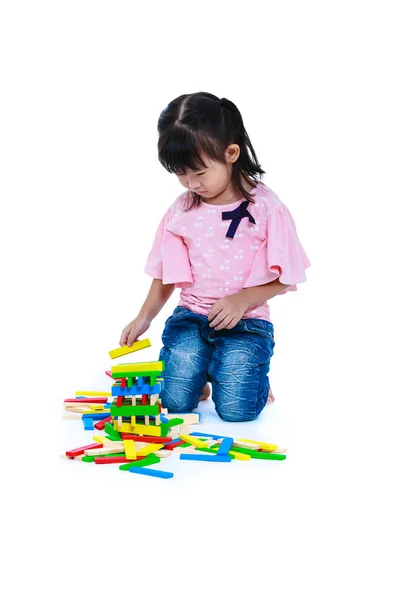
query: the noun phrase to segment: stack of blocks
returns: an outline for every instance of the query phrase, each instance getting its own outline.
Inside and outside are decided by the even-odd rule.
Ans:
[[[170,455],[172,450],[179,453],[182,460],[197,460],[211,462],[229,462],[233,459],[246,460],[253,458],[261,458],[273,460],[282,460],[286,459],[285,451],[272,444],[252,440],[238,439],[199,432],[194,432],[189,436],[189,425],[199,422],[198,414],[177,415],[171,419],[166,418],[167,411],[161,407],[160,393],[164,386],[162,375],[165,366],[163,361],[125,363],[114,367],[105,373],[115,379],[110,392],[77,392],[75,399],[65,401],[67,410],[81,413],[85,429],[93,429],[104,430],[105,436],[94,436],[95,443],[66,452],[64,457],[100,464],[121,463],[119,469],[135,473],[165,478],[173,478],[173,473],[147,468]],[[136,341],[131,347],[124,346],[108,352],[111,358],[117,358],[151,345],[149,339]],[[180,436],[176,439],[167,436],[171,429],[175,431],[178,426]],[[106,401],[112,395],[111,403]],[[71,416],[79,418],[79,414]]]

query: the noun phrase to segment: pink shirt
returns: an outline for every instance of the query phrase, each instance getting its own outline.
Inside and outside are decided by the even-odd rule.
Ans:
[[[256,221],[254,225],[247,216],[242,219],[232,240],[225,237],[232,220],[222,220],[222,212],[235,210],[245,198],[230,204],[212,205],[202,201],[199,207],[183,212],[190,199],[190,192],[186,191],[177,198],[164,215],[156,232],[154,241],[144,271],[153,278],[162,279],[164,284],[175,283],[181,290],[179,305],[206,316],[213,305],[220,298],[237,293],[244,288],[266,284],[278,278],[280,282],[291,286],[280,294],[297,290],[296,284],[306,281],[305,270],[311,265],[299,240],[292,215],[275,193],[262,182],[258,182],[257,187],[250,192],[254,200],[246,208]],[[270,321],[269,303],[265,302],[247,310],[242,318],[260,318]]]

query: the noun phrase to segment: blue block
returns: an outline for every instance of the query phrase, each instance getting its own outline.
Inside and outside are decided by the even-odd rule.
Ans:
[[[156,477],[167,479],[167,478],[171,478],[175,475],[171,472],[168,472],[154,469],[150,469],[145,467],[131,467],[130,469],[129,467],[129,472],[141,474]]]
[[[164,416],[166,415],[160,414],[160,419],[162,423],[168,423],[169,421],[169,419]]]
[[[214,455],[191,454],[182,453],[184,454],[180,454],[180,459],[185,460],[213,462],[231,462],[232,458],[230,456],[224,455],[221,456],[216,454]]]
[[[93,419],[89,418],[85,418],[84,420],[83,418],[84,429],[87,430],[94,430],[94,428]]]
[[[104,404],[104,409],[110,409],[111,407],[111,403],[108,403]]]
[[[95,420],[101,420],[110,416],[110,412],[101,412],[103,413],[87,414],[82,414],[82,418],[84,421],[88,419]]]
[[[228,455],[228,454],[232,447],[233,443],[233,438],[229,437],[225,437],[222,441],[218,450],[217,455],[219,456]]]
[[[162,387],[161,383],[156,383],[153,387],[149,384],[145,384],[140,386],[139,385],[128,387],[123,388],[120,386],[112,386],[111,392],[113,396],[127,396],[147,394],[160,394]]]

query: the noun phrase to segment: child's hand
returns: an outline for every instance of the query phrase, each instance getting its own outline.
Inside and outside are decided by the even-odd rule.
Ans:
[[[237,294],[232,294],[234,295],[227,296],[216,301],[213,305],[208,316],[209,326],[214,328],[216,331],[224,328],[229,329],[233,328],[240,320],[248,307],[247,303]]]
[[[138,316],[126,326],[122,332],[120,339],[120,347],[125,345],[130,346],[137,340],[137,338],[150,328],[151,320]]]

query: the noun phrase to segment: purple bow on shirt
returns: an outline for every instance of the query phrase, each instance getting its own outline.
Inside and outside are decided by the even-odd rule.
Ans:
[[[233,238],[239,225],[242,218],[247,217],[251,223],[256,224],[254,217],[248,212],[247,207],[250,201],[246,200],[241,203],[235,210],[222,212],[222,220],[228,220],[232,219],[232,221],[227,232],[226,237]]]

